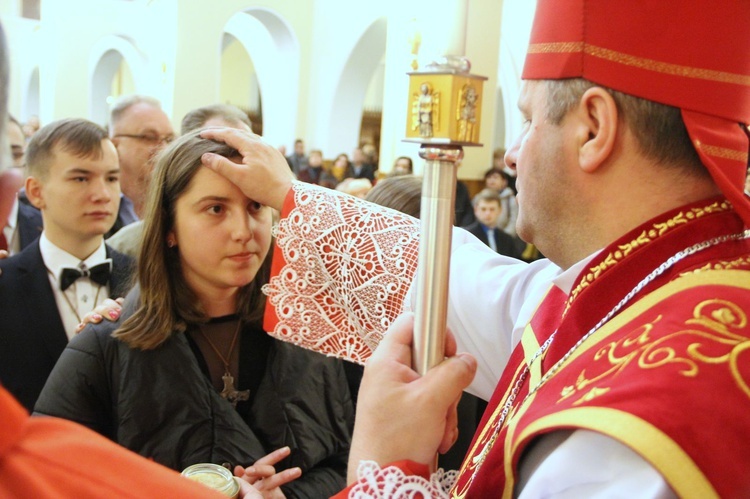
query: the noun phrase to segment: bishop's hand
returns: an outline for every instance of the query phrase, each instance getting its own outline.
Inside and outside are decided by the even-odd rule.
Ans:
[[[264,142],[261,137],[250,132],[231,128],[207,128],[201,132],[201,137],[225,143],[238,151],[242,158],[242,163],[237,163],[216,154],[206,153],[202,159],[204,165],[222,175],[239,187],[246,196],[255,201],[275,209],[281,211],[285,198],[291,187],[294,177],[286,160],[276,148]]]
[[[409,460],[424,464],[432,463],[437,452],[446,452],[458,437],[456,406],[463,390],[472,381],[477,367],[476,360],[469,354],[456,354],[456,342],[451,334],[446,334],[445,360],[422,376],[411,368],[414,314],[405,314],[394,322],[367,363],[359,393],[355,425],[348,466],[348,483],[355,482],[357,466],[361,460],[372,460],[383,466],[396,461]]]

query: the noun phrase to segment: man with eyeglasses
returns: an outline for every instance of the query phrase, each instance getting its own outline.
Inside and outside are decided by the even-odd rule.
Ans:
[[[142,218],[147,190],[150,181],[154,157],[163,147],[174,139],[174,130],[168,117],[162,109],[159,101],[151,97],[135,95],[121,97],[111,110],[109,129],[110,137],[118,152],[121,171],[122,202],[125,206],[121,211],[118,223],[122,221],[122,226]]]

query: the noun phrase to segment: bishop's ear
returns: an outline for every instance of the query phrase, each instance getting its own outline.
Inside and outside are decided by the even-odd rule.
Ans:
[[[30,176],[26,178],[25,186],[26,195],[32,205],[41,210],[45,208],[45,205],[43,191],[43,184],[36,177]]]
[[[592,87],[585,92],[581,98],[576,114],[580,121],[579,162],[581,169],[589,173],[593,172],[603,164],[612,153],[615,144],[618,131],[618,110],[613,97],[608,91],[600,87]]]

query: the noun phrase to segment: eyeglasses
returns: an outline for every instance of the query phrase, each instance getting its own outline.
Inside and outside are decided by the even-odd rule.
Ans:
[[[157,145],[162,143],[167,144],[171,143],[175,139],[174,135],[161,136],[153,134],[118,134],[113,136],[113,138],[118,138],[122,137],[134,139],[149,143],[153,145]]]

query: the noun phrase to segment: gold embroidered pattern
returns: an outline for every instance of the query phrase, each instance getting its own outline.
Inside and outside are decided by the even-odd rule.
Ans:
[[[713,270],[725,270],[746,269],[750,270],[750,256],[742,256],[744,257],[739,257],[733,260],[726,260],[715,262],[711,262],[699,268],[682,273],[681,275]]]
[[[696,207],[684,212],[679,213],[667,221],[655,223],[651,229],[645,230],[630,242],[619,246],[617,250],[611,252],[602,259],[600,263],[590,268],[588,273],[582,277],[575,288],[571,292],[563,316],[567,313],[573,302],[580,293],[606,271],[628,256],[635,250],[649,243],[673,229],[709,214],[723,212],[731,209],[731,204],[725,200],[720,202],[715,202],[703,207]]]
[[[726,364],[732,378],[739,389],[750,399],[750,380],[739,370],[739,356],[750,349],[750,338],[747,333],[748,317],[741,307],[730,301],[718,299],[701,301],[693,310],[693,317],[685,321],[686,328],[654,339],[651,334],[663,317],[659,314],[655,319],[636,328],[622,339],[604,345],[594,353],[593,364],[603,367],[603,372],[589,378],[586,369],[582,370],[573,385],[568,385],[561,391],[559,403],[573,397],[578,397],[573,405],[584,404],[609,391],[610,387],[601,385],[606,379],[611,381],[632,363],[644,370],[656,369],[670,365],[680,367],[679,374],[685,377],[698,377],[702,365],[715,365]],[[690,337],[687,343],[684,337]]]
[[[621,64],[659,73],[676,76],[748,86],[750,86],[750,76],[746,75],[675,64],[639,57],[609,49],[595,46],[581,42],[557,42],[555,43],[545,43],[531,44],[528,50],[529,54],[560,53],[570,53],[583,52],[591,56]]]

